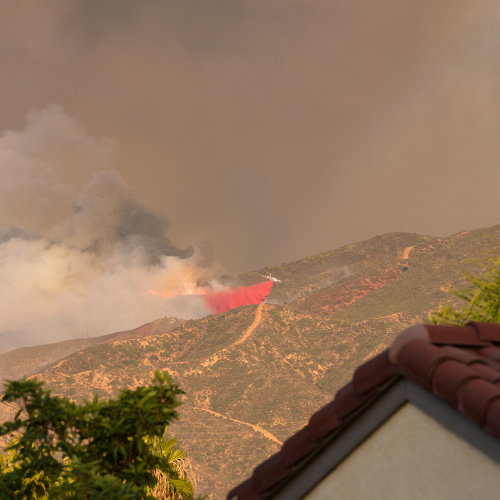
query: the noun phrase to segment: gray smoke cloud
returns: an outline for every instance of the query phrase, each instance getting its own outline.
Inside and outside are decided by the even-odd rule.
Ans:
[[[95,138],[107,134],[119,143],[116,167],[127,183],[137,189],[153,208],[169,214],[171,239],[183,247],[204,238],[212,243],[219,262],[235,273],[281,264],[390,231],[406,231],[441,236],[499,223],[500,149],[500,3],[490,0],[219,0],[43,0],[0,0],[0,129],[21,129],[27,110],[57,102]],[[68,168],[62,172],[71,186],[88,174],[88,169]],[[77,197],[53,188],[61,205]],[[87,141],[79,161],[95,151],[95,143]],[[33,227],[51,213],[32,214]]]
[[[28,115],[25,130],[4,132],[0,138],[0,337],[17,338],[25,345],[37,344],[83,336],[88,328],[93,336],[136,327],[166,314],[186,319],[200,317],[207,313],[203,299],[197,296],[165,297],[176,292],[178,286],[195,285],[201,279],[207,280],[215,270],[206,247],[176,248],[167,237],[168,224],[165,218],[153,212],[137,192],[131,188],[117,171],[110,169],[116,147],[110,140],[98,141],[86,134],[84,129],[58,106],[51,105],[39,110],[32,110]]]

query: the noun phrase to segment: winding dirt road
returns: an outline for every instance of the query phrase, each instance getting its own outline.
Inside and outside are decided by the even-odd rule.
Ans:
[[[263,305],[263,303],[262,303],[258,305],[255,316],[254,320],[250,326],[245,332],[242,337],[232,344],[230,347],[232,347],[245,341],[253,332],[259,324],[262,319]]]
[[[200,363],[204,368],[211,366],[221,359],[221,354],[228,351],[237,345],[242,343],[247,340],[260,323],[262,319],[263,308],[264,304],[262,303],[258,305],[253,322],[245,331],[241,337],[228,347],[222,349],[214,354],[209,358],[205,360]]]
[[[401,259],[407,259],[409,258],[409,254],[410,252],[416,245],[408,247],[403,251]]]
[[[277,443],[277,444],[282,445],[283,443],[277,439],[274,435],[264,429],[246,422],[240,421],[226,416],[210,410],[198,407],[194,407],[193,409],[207,412],[213,415],[217,416],[233,421],[233,422],[245,425],[251,427],[253,430],[262,434],[267,438]]]
[[[227,348],[223,349],[206,361],[201,363],[204,367],[210,366],[219,360],[221,353],[228,350],[237,345],[242,343],[247,340],[260,323],[262,319],[263,309],[263,303],[260,303],[257,308],[254,320],[241,337]],[[262,428],[236,419],[231,418],[211,410],[199,407],[194,407],[195,410],[204,411],[216,416],[233,421],[233,422],[251,427],[255,431],[260,433],[270,440],[280,445],[284,444],[277,439],[274,435]]]

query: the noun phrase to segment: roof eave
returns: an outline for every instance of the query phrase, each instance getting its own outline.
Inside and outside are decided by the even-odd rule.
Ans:
[[[278,500],[300,500],[334,469],[355,449],[406,403],[411,403],[454,433],[500,464],[500,440],[493,437],[475,423],[446,403],[430,393],[418,384],[404,377],[398,377],[383,390],[351,419],[323,443],[305,460],[294,467],[293,474],[265,493],[259,498]]]

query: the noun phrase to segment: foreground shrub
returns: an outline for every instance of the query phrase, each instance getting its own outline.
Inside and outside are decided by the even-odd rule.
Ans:
[[[449,305],[441,306],[429,316],[428,322],[435,324],[444,324],[461,326],[470,321],[475,321],[489,323],[500,323],[500,256],[495,257],[491,257],[484,263],[479,265],[487,267],[486,271],[477,277],[465,273],[470,285],[462,290],[450,292],[465,301],[466,305],[462,307],[453,308]]]
[[[79,406],[66,398],[55,397],[42,388],[43,383],[33,380],[9,381],[1,401],[19,405],[19,410],[13,420],[0,426],[0,435],[15,435],[7,448],[7,454],[0,462],[0,498],[12,500],[60,499],[91,500],[123,500],[154,499],[149,493],[155,490],[159,477],[168,478],[170,498],[191,498],[192,489],[187,479],[181,477],[170,455],[158,451],[166,426],[178,417],[176,408],[180,403],[176,397],[183,393],[172,381],[168,375],[156,371],[151,386],[122,391],[116,400],[98,401],[97,397]]]

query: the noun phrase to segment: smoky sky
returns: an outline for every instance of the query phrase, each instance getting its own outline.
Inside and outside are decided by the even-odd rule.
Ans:
[[[209,313],[202,295],[184,295],[197,292],[200,286],[215,290],[223,288],[216,278],[222,273],[211,261],[210,246],[202,245],[181,248],[171,242],[168,232],[168,220],[148,205],[147,201],[111,166],[116,148],[109,140],[97,140],[86,133],[84,129],[59,106],[49,105],[44,108],[29,111],[24,129],[5,131],[0,137],[0,352],[23,346],[81,337],[88,333],[94,336],[133,328],[166,315],[187,319],[199,318]],[[72,175],[75,168],[79,175]]]
[[[41,2],[0,0],[0,130],[24,130],[27,113],[56,105],[98,142],[113,150],[108,163],[145,202],[128,213],[119,230],[139,236],[153,248],[152,257],[209,241],[217,261],[229,272],[241,272],[282,263],[390,231],[407,231],[442,236],[500,222],[498,195],[500,184],[500,5],[494,1],[362,0],[357,2],[329,0],[211,0],[48,0]],[[93,174],[68,156],[63,173],[69,185],[86,186]],[[48,215],[64,203],[46,207]],[[168,240],[160,228],[168,221]]]

